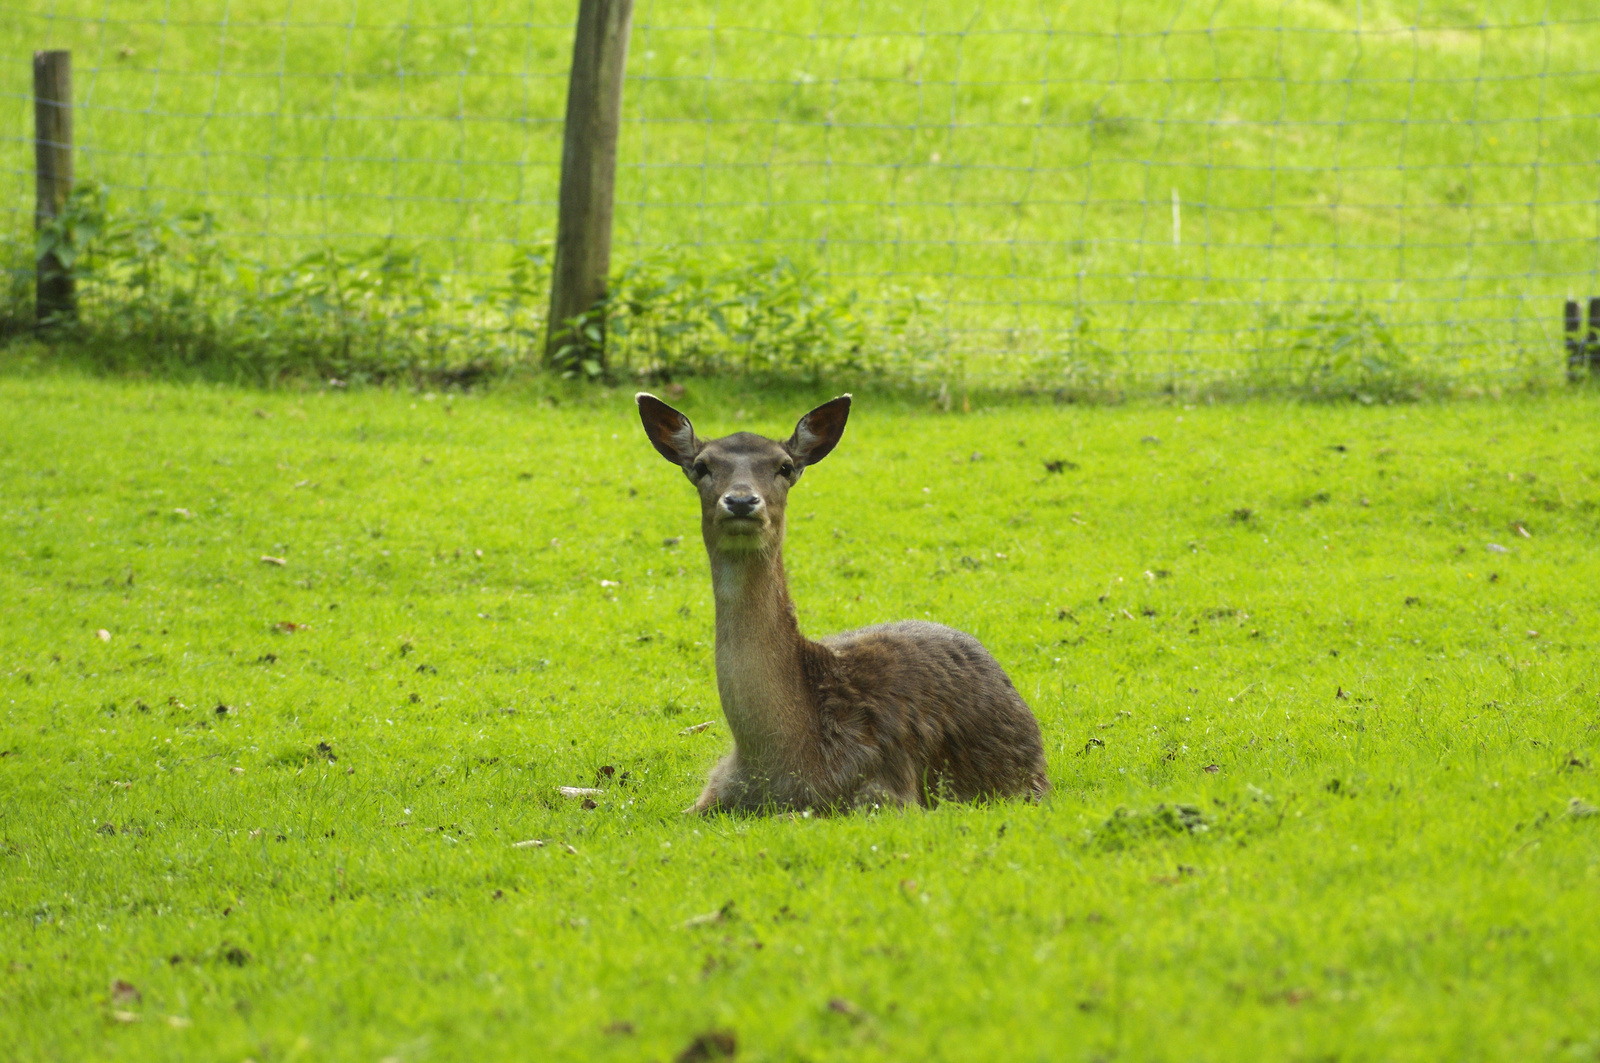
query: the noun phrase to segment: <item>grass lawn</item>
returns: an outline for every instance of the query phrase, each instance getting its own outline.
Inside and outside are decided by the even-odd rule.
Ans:
[[[802,819],[679,816],[727,740],[713,685],[711,596],[692,489],[648,447],[625,392],[578,401],[525,385],[483,395],[258,392],[31,374],[0,376],[0,1038],[6,1060],[673,1059],[705,1031],[732,1031],[742,1060],[1582,1060],[1600,1055],[1600,813],[1600,549],[1600,395],[1404,406],[1001,406],[957,414],[861,395],[843,444],[794,490],[786,560],[804,628],[814,635],[890,618],[927,617],[975,632],[1005,665],[1042,722],[1056,792],[1048,802]],[[706,383],[678,402],[704,432],[786,432],[817,394],[764,396]],[[558,786],[603,789],[590,809]]]

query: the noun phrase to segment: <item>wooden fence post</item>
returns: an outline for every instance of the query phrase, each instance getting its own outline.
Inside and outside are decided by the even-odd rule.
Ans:
[[[607,295],[618,135],[624,69],[631,21],[632,0],[580,0],[568,94],[560,185],[558,227],[555,248],[545,356],[546,365],[577,365],[588,359],[604,368],[604,319],[585,323],[599,328],[598,338],[572,334],[566,322],[588,312]],[[570,344],[578,350],[560,354]]]
[[[1586,366],[1591,380],[1600,377],[1600,297],[1591,297],[1588,303],[1588,329],[1584,343],[1584,352],[1586,356]]]
[[[67,202],[73,183],[71,64],[69,51],[40,51],[33,54],[36,135],[36,229],[42,228],[59,215]],[[77,307],[74,279],[52,250],[37,259],[36,266],[36,315],[41,322],[60,317],[76,317]]]
[[[1580,373],[1586,359],[1585,345],[1582,330],[1583,323],[1580,304],[1576,299],[1566,299],[1564,309],[1564,329],[1567,358],[1567,374],[1569,381],[1577,382],[1580,378]]]

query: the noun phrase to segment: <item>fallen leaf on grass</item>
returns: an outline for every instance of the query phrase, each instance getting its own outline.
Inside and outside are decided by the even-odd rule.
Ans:
[[[1207,773],[1212,774],[1220,773],[1220,765],[1213,763],[1204,766],[1203,770]]]
[[[1566,814],[1572,818],[1587,818],[1600,816],[1600,808],[1586,802],[1575,796],[1569,802]]]
[[[285,559],[268,555],[263,555],[259,558],[261,562],[277,566],[286,566],[287,562]]]
[[[1484,549],[1494,553],[1510,553],[1509,549],[1497,543],[1486,543]]]
[[[1531,534],[1524,524],[1520,522],[1511,522],[1510,529],[1525,538],[1531,538]]]
[[[578,851],[569,843],[564,843],[563,848],[566,853],[573,855],[578,855]]]
[[[107,642],[111,641],[112,635],[107,629],[98,629],[96,633],[97,638],[104,642]]]
[[[174,1015],[170,1015],[165,1018],[168,1025],[176,1029],[188,1028],[192,1023],[190,1019],[183,1017]]]
[[[860,1008],[845,998],[839,997],[832,997],[827,1003],[828,1010],[845,1016],[853,1020],[858,1021],[864,1018],[864,1014]]]
[[[133,1023],[139,1021],[139,1015],[135,1013],[123,1010],[112,1010],[110,1014],[115,1021],[123,1023]]]
[[[274,626],[276,630],[287,633],[292,633],[309,626],[301,623],[286,621],[279,621]]]
[[[728,920],[733,908],[733,902],[729,901],[716,911],[692,917],[685,921],[682,925],[685,929],[702,926],[722,924]]]
[[[546,843],[544,840],[533,838],[513,843],[511,847],[516,848],[540,848],[545,847]]]
[[[724,920],[722,913],[719,911],[691,917],[683,922],[682,926],[687,929],[699,926],[721,924]]]
[[[598,807],[597,803],[591,798],[586,798],[581,803],[580,807],[586,810],[592,810]]]
[[[561,786],[557,788],[559,793],[564,796],[573,797],[582,797],[598,795],[604,792],[600,789],[588,787]]]
[[[624,1020],[617,1020],[608,1024],[601,1029],[603,1033],[611,1035],[618,1035],[629,1036],[633,1035],[635,1031],[632,1023]]]
[[[737,1038],[733,1031],[706,1031],[698,1035],[675,1057],[675,1063],[711,1063],[711,1061],[733,1058],[737,1053]]]
[[[684,728],[678,732],[678,736],[687,736],[701,732],[713,725],[714,721],[707,721],[701,723],[689,726]]]
[[[178,515],[186,519],[191,519],[196,515],[190,510],[183,507],[178,507],[173,510],[174,514]]]
[[[133,984],[121,979],[117,979],[112,983],[111,992],[111,999],[113,1003],[120,1005],[136,1004],[142,1002],[142,994]]]

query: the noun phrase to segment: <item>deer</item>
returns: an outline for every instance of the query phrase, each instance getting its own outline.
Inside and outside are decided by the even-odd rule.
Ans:
[[[715,660],[718,694],[734,747],[712,767],[703,791],[686,813],[841,812],[1018,797],[1041,801],[1050,790],[1039,724],[998,662],[975,636],[921,619],[874,625],[812,641],[802,636],[782,560],[788,494],[806,470],[830,454],[842,438],[853,397],[844,394],[805,413],[785,442],[744,431],[703,441],[684,414],[645,391],[635,400],[646,435],[663,458],[680,468],[699,493],[702,537],[708,555],[715,605]]]

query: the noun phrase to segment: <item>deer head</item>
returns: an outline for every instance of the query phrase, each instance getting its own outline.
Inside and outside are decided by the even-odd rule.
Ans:
[[[830,453],[842,437],[852,400],[847,393],[820,406],[801,417],[790,439],[781,442],[744,431],[712,441],[698,439],[687,416],[654,396],[641,391],[636,398],[645,432],[659,453],[681,469],[700,492],[703,538],[710,554],[773,554],[782,546],[787,492],[806,470]]]

